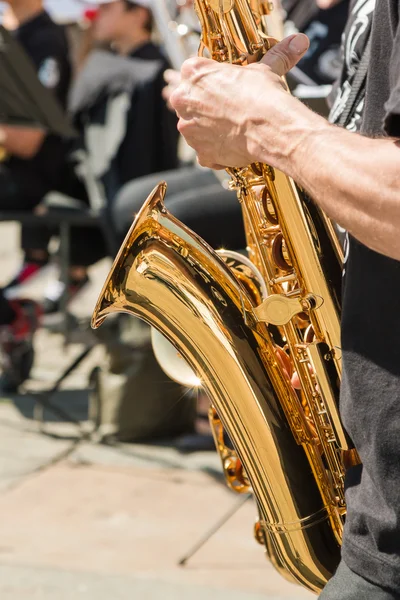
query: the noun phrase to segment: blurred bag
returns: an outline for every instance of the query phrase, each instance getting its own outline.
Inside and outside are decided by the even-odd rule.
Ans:
[[[136,442],[159,438],[168,438],[193,432],[196,415],[196,399],[185,392],[185,388],[169,379],[161,369],[154,356],[150,343],[150,328],[137,320],[130,319],[133,323],[134,332],[123,336],[135,340],[135,347],[115,332],[108,331],[105,342],[106,358],[103,365],[95,370],[92,375],[92,390],[90,400],[89,417],[95,425],[96,432],[100,438],[113,437],[121,441]]]

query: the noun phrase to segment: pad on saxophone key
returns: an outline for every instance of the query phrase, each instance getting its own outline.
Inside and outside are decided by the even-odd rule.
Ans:
[[[293,298],[278,294],[272,294],[257,307],[253,310],[259,321],[266,322],[272,325],[283,326],[290,322],[293,317],[302,312],[306,312],[318,308],[324,301],[320,298],[311,294],[303,298],[299,297]]]

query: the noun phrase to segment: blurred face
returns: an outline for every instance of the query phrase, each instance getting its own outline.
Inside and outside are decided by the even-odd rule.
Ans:
[[[113,2],[102,4],[99,6],[96,18],[94,24],[94,35],[97,40],[103,42],[111,42],[121,36],[124,30],[124,18],[126,18],[126,13],[125,6],[122,0],[118,0]]]
[[[33,17],[37,13],[43,10],[43,0],[6,0],[5,7],[5,11],[3,14],[3,19],[2,24],[9,29],[14,29],[27,20]]]
[[[132,36],[138,28],[142,28],[143,14],[142,8],[127,9],[123,0],[117,0],[100,5],[94,24],[94,36],[97,41],[107,43],[111,43],[127,36]]]
[[[25,9],[37,4],[42,5],[42,0],[6,0],[6,2],[12,10],[13,9]]]

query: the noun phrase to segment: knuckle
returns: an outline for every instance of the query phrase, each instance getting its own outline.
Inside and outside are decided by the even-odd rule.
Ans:
[[[212,161],[207,160],[207,158],[205,156],[197,154],[197,161],[200,166],[208,168],[212,168],[213,163],[212,162]]]
[[[170,104],[174,107],[174,109],[179,111],[180,107],[181,109],[183,105],[183,95],[181,90],[179,87],[177,88],[171,92],[169,99]]]
[[[197,71],[199,59],[197,57],[193,57],[188,59],[182,64],[181,71],[182,78],[187,79],[191,78],[196,72]]]
[[[183,135],[187,130],[186,123],[183,119],[179,119],[177,126],[178,131]]]

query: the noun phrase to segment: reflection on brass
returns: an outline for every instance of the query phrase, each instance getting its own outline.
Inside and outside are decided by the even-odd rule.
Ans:
[[[216,448],[221,459],[225,480],[229,488],[233,491],[240,494],[245,493],[249,493],[251,489],[250,483],[244,469],[243,465],[234,449],[229,447],[225,438],[225,432],[221,421],[217,412],[214,407],[210,407],[209,412],[209,419]]]
[[[234,0],[210,0],[210,5],[212,9],[216,12],[219,12],[221,6],[222,12],[227,13],[232,10],[234,2]]]
[[[211,399],[210,421],[227,482],[237,492],[253,491],[259,511],[256,538],[265,545],[267,557],[283,576],[319,593],[339,563],[345,504],[343,482],[346,464],[357,464],[358,458],[341,425],[337,405],[341,368],[339,324],[341,273],[340,255],[330,224],[320,210],[299,191],[291,179],[279,171],[258,163],[228,170],[242,206],[248,244],[246,257],[227,252],[217,253],[166,210],[163,201],[166,190],[165,182],[156,187],[141,209],[120,250],[98,300],[92,320],[95,328],[111,313],[124,312],[137,315],[163,334],[192,369],[194,379]],[[234,0],[227,13],[228,1],[195,0],[202,28],[202,51],[206,49],[213,59],[246,65],[267,51],[271,43],[260,28],[262,10],[255,0]],[[179,380],[180,361],[173,357],[172,377]],[[169,361],[170,351],[159,352],[160,365]]]

